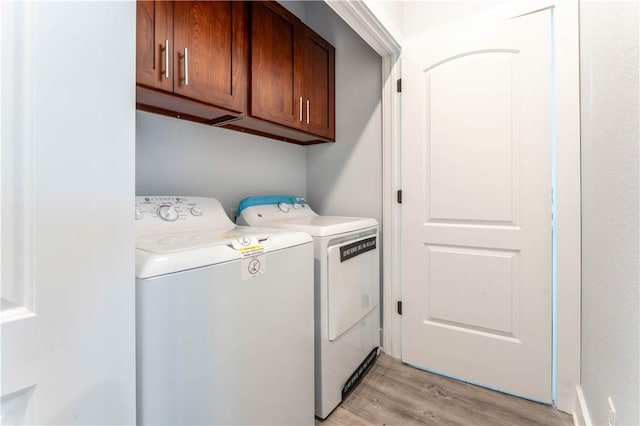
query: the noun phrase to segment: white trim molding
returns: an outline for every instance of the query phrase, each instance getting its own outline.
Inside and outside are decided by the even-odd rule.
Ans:
[[[382,197],[383,209],[381,230],[383,245],[382,270],[382,335],[381,344],[384,351],[394,357],[401,358],[401,318],[396,311],[396,303],[401,297],[401,288],[399,264],[400,220],[400,208],[395,199],[396,193],[400,188],[400,102],[399,95],[396,91],[396,82],[400,77],[400,44],[362,0],[349,1],[333,0],[324,1],[366,42],[382,57],[382,158],[383,180]]]
[[[581,386],[576,386],[575,390],[576,392],[576,408],[573,417],[574,425],[579,426],[592,426],[593,424],[591,420],[587,404]]]
[[[35,311],[35,297],[33,265],[35,256],[34,181],[35,168],[34,163],[35,141],[32,116],[35,95],[32,83],[35,79],[36,48],[33,35],[37,26],[35,4],[30,2],[5,2],[0,5],[0,15],[2,32],[0,50],[4,62],[10,65],[2,70],[0,89],[1,94],[0,119],[0,168],[2,172],[0,199],[1,206],[2,246],[4,250],[1,254],[2,307],[0,311],[0,324],[33,316]]]
[[[576,404],[575,388],[580,384],[581,348],[581,201],[580,122],[579,21],[577,0],[554,0],[555,61],[556,71],[556,150],[557,188],[557,290],[556,295],[557,325],[556,381],[557,385],[556,402],[558,409],[570,413],[574,411]]]
[[[396,40],[375,15],[362,0],[351,1],[337,0],[325,0],[325,3],[330,7],[366,42],[382,57],[390,55],[399,55],[401,50],[400,43]]]
[[[396,358],[401,358],[401,336],[402,326],[401,317],[396,310],[397,301],[401,300],[400,263],[398,253],[400,253],[400,226],[401,210],[396,198],[397,191],[401,189],[400,148],[400,95],[396,89],[396,82],[400,77],[400,62],[398,57],[394,55],[389,55],[382,58],[383,71],[382,75],[383,81],[382,105],[383,115],[382,125],[383,139],[382,155],[383,183],[383,224],[382,229],[383,251],[382,327],[383,331],[382,346],[385,352]]]

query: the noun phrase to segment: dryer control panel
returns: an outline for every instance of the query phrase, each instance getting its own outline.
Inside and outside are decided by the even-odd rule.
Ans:
[[[249,224],[253,226],[283,219],[291,220],[292,219],[314,216],[318,216],[309,206],[305,198],[300,196],[286,195],[276,195],[272,196],[260,196],[248,197],[242,200],[239,204],[237,214],[237,224]]]
[[[234,225],[226,214],[219,201],[213,198],[181,196],[137,196],[135,206],[136,234],[179,231],[187,229],[202,228],[212,228],[233,227]]]

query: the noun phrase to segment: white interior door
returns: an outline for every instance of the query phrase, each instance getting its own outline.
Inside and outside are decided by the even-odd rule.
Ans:
[[[547,9],[501,21],[491,26],[459,26],[415,37],[403,47],[403,204],[402,208],[403,294],[403,361],[415,366],[538,401],[551,403],[552,329],[552,257],[551,200],[552,78],[551,11]]]
[[[28,424],[135,424],[135,374],[134,231],[133,227],[135,132],[135,4],[128,2],[1,2],[0,7],[0,157],[1,303],[0,314],[1,340],[1,423],[5,425]]]

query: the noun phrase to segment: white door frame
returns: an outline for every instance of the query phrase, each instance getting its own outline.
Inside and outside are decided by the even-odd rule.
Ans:
[[[382,218],[381,235],[383,243],[382,248],[382,281],[383,285],[382,296],[382,346],[385,352],[396,358],[401,358],[401,339],[402,331],[401,316],[396,313],[396,302],[401,300],[400,269],[400,225],[401,211],[396,199],[396,193],[401,187],[400,149],[401,131],[400,99],[398,95],[396,82],[401,76],[400,56],[401,52],[400,44],[378,19],[362,0],[345,1],[339,0],[324,0],[340,17],[382,57],[382,168],[383,172],[382,187]]]
[[[556,83],[556,144],[557,256],[555,310],[556,314],[555,341],[556,405],[561,410],[573,414],[576,406],[576,390],[580,382],[581,278],[580,137],[578,0],[522,0],[500,7],[498,13],[528,12],[552,7],[554,20]],[[400,60],[401,46],[362,0],[343,1],[339,0],[324,1],[382,57],[382,123],[383,213],[382,217],[383,265],[383,347],[385,352],[397,358],[401,358],[401,318],[396,312],[396,301],[401,300],[400,239],[400,208],[395,199],[397,190],[401,188],[400,157],[400,100],[396,93],[396,81],[400,76]]]

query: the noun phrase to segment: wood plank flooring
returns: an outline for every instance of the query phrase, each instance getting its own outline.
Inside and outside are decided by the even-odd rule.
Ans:
[[[413,425],[482,426],[527,426],[531,425],[552,426],[568,426],[573,425],[572,417],[548,406],[454,380],[407,366],[383,352],[372,369],[358,386],[336,410],[324,421],[316,420],[316,425],[325,426]]]

